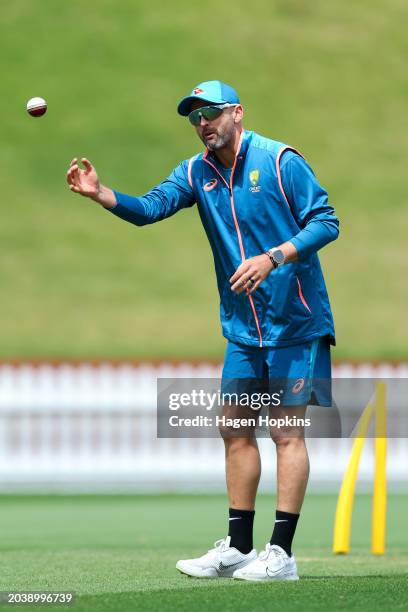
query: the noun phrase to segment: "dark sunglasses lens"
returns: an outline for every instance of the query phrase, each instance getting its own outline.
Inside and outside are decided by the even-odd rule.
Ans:
[[[223,109],[215,107],[207,106],[209,107],[202,107],[193,111],[189,115],[189,119],[192,124],[196,126],[200,124],[202,115],[206,120],[211,121],[217,118],[221,115]]]
[[[222,113],[223,109],[215,107],[206,107],[202,109],[203,111],[203,115],[205,119],[210,121],[215,119],[219,117]]]
[[[190,121],[192,125],[199,125],[200,123],[201,113],[200,109],[197,109],[193,111],[188,115],[189,121]]]

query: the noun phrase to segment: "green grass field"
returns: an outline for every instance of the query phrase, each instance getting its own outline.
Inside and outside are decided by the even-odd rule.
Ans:
[[[0,274],[2,281],[2,304],[0,358],[61,357],[172,357],[221,358],[224,346],[218,323],[218,305],[211,254],[194,208],[156,226],[140,229],[115,219],[95,205],[69,193],[64,174],[71,157],[86,155],[93,161],[106,185],[139,195],[164,178],[179,161],[200,150],[200,144],[188,123],[174,113],[177,101],[199,81],[218,77],[237,86],[247,112],[245,126],[301,148],[328,190],[341,220],[342,237],[322,254],[338,330],[337,358],[407,358],[408,326],[402,324],[408,300],[406,238],[408,219],[406,180],[406,70],[408,5],[404,0],[316,1],[290,0],[237,0],[234,5],[208,0],[204,7],[187,1],[101,0],[95,6],[80,1],[44,0],[39,4],[15,0],[3,6],[0,17],[2,44],[0,67],[2,75],[0,164],[1,174]],[[25,113],[25,102],[35,94],[47,98],[50,110],[42,119],[32,119]]]
[[[176,559],[203,554],[215,540],[225,535],[226,500],[220,496],[163,495],[149,496],[2,496],[0,500],[0,590],[71,590],[77,594],[76,611],[183,610],[337,610],[405,610],[408,594],[408,536],[404,517],[408,499],[407,495],[391,495],[389,499],[388,544],[386,556],[376,558],[369,553],[371,499],[366,495],[357,496],[355,504],[351,555],[335,557],[331,552],[331,539],[336,496],[315,494],[307,496],[294,547],[301,579],[298,583],[248,584],[229,580],[211,581],[192,579],[178,573],[174,567]],[[273,497],[261,496],[258,501],[255,529],[255,545],[262,548],[270,534],[274,503]],[[31,606],[17,609],[41,609]]]

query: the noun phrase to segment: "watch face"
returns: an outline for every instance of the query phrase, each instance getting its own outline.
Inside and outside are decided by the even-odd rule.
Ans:
[[[275,251],[274,249],[272,256],[277,265],[282,265],[284,262],[285,258],[284,254],[281,249],[276,249]]]

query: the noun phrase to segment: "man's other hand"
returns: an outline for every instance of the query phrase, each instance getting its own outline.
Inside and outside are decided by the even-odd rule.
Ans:
[[[239,266],[234,274],[230,279],[231,286],[231,290],[237,294],[239,294],[245,290],[249,293],[253,293],[273,269],[273,265],[268,255],[262,254],[246,260]]]

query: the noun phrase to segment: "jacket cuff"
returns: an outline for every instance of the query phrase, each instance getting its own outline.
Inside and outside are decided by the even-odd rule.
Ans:
[[[297,236],[295,236],[289,240],[295,247],[297,251],[298,257],[298,259],[302,259],[305,255],[305,250],[307,249],[307,245],[305,245],[303,240]]]

